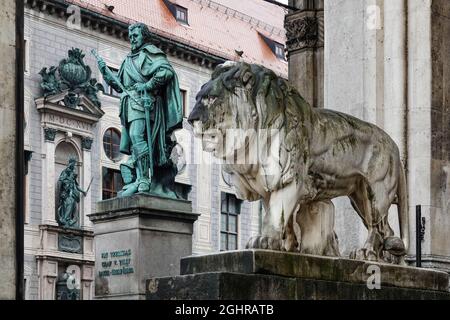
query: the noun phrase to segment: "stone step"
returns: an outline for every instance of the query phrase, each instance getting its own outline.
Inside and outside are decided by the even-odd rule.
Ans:
[[[371,290],[364,284],[335,281],[330,281],[285,277],[274,275],[230,273],[224,272],[191,274],[182,276],[155,278],[147,280],[146,300],[153,300],[450,300],[450,293],[441,291],[391,287],[382,287],[378,290]]]
[[[376,277],[371,274],[379,271],[379,278],[381,287],[394,287],[449,292],[449,275],[444,272],[431,269],[419,268],[348,259],[337,257],[328,257],[264,250],[245,250],[243,251],[231,251],[206,255],[185,257],[181,259],[181,275],[221,272],[245,274],[272,275],[296,278],[351,283],[366,285]]]

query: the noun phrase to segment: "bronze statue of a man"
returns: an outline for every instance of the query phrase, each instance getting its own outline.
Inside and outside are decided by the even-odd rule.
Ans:
[[[171,152],[175,144],[171,137],[173,131],[182,127],[182,104],[177,75],[168,61],[164,52],[149,43],[151,35],[146,25],[138,23],[129,26],[129,37],[131,45],[131,52],[123,62],[117,74],[112,72],[101,58],[97,56],[99,68],[106,82],[121,94],[120,109],[120,117],[123,128],[120,145],[120,152],[131,156],[126,163],[121,165],[121,172],[125,185],[118,196],[125,196],[140,192],[148,192],[160,195],[175,197],[174,188],[174,180],[177,173],[176,167],[170,159]]]

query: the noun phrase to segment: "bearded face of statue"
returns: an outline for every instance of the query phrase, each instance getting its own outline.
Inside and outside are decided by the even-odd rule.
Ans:
[[[141,48],[143,46],[144,42],[144,37],[140,28],[133,28],[129,33],[129,37],[132,51],[135,52]]]

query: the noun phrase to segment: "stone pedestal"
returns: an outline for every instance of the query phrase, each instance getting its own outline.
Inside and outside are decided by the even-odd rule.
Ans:
[[[97,203],[96,213],[89,216],[94,225],[95,261],[95,299],[145,299],[145,280],[154,277],[179,275],[179,262],[181,258],[192,254],[192,243],[193,225],[199,215],[192,213],[191,201],[175,200],[142,194],[138,194],[128,197],[111,199]]]
[[[289,300],[306,299],[450,299],[449,284],[449,277],[448,273],[427,269],[422,269],[354,260],[261,250],[246,250],[183,258],[181,262],[181,275],[174,277],[152,278],[147,281],[147,299],[252,299],[285,299]]]

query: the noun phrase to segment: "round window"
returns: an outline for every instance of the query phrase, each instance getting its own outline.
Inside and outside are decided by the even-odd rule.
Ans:
[[[105,133],[103,138],[103,142],[104,150],[108,158],[114,161],[118,161],[121,157],[120,148],[120,131],[117,131],[119,130],[113,128],[109,128]]]

